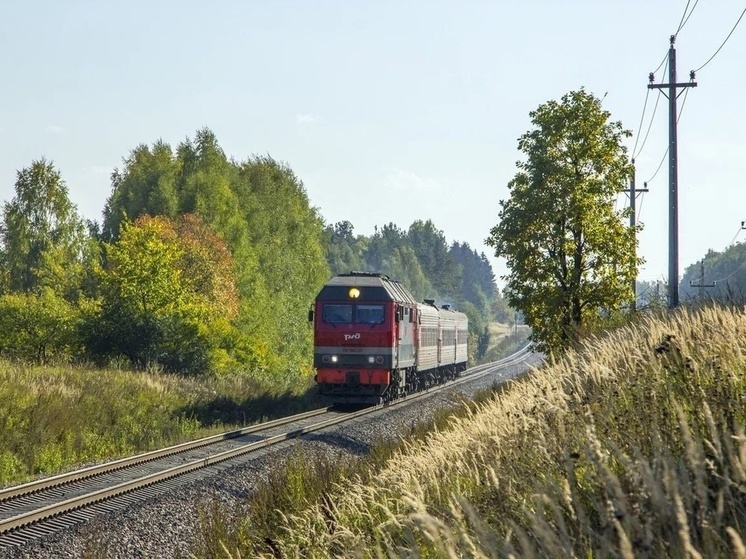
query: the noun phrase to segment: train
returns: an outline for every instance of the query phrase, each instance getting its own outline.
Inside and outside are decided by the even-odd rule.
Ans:
[[[464,313],[451,309],[449,305],[436,306],[432,298],[419,303],[405,286],[383,274],[375,272],[352,271],[334,276],[322,288],[309,311],[308,320],[313,324],[315,380],[320,394],[336,405],[356,405],[383,404],[458,377],[467,368],[468,352],[468,318]]]

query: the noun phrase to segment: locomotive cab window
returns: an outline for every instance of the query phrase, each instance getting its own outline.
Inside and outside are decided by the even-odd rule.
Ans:
[[[384,305],[374,305],[356,304],[355,322],[359,324],[379,324],[384,322],[385,315],[384,313]]]
[[[323,307],[323,322],[328,323],[352,323],[352,305],[348,304],[325,304]]]

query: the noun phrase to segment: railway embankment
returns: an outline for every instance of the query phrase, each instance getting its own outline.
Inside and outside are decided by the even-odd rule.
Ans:
[[[315,494],[303,491],[303,473],[314,466],[297,464],[285,481],[274,480],[275,492],[254,492],[280,509],[279,523],[262,532],[249,516],[230,525],[204,522],[202,550],[226,548],[225,556],[342,557],[409,556],[497,556],[746,557],[746,314],[742,308],[681,309],[667,316],[645,317],[633,324],[585,341],[581,347],[513,383],[507,389],[423,438],[409,440],[383,461],[372,461],[373,468],[337,478],[332,486]],[[279,501],[276,492],[291,487],[293,498]],[[338,462],[325,465],[333,470],[344,467]],[[261,509],[260,501],[253,501],[254,511]]]

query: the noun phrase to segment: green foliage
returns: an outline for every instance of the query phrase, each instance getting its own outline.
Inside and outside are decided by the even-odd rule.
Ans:
[[[312,345],[312,332],[307,323],[306,311],[324,282],[328,279],[329,271],[326,260],[323,222],[316,209],[311,207],[304,186],[289,167],[268,157],[253,157],[240,165],[238,178],[234,188],[240,203],[240,210],[248,225],[252,244],[255,248],[267,293],[267,300],[251,301],[252,306],[257,306],[268,313],[266,333],[274,333],[268,342],[274,351],[285,358],[285,366],[310,375],[309,358]]]
[[[476,352],[482,354],[489,342],[489,334],[485,324],[494,318],[504,323],[513,318],[513,312],[497,290],[491,265],[484,254],[480,255],[465,243],[454,242],[449,249],[442,233],[436,229],[432,222],[415,221],[406,233],[393,222],[376,229],[372,237],[354,236],[352,223],[345,221],[326,228],[329,266],[334,273],[344,273],[354,270],[368,270],[381,272],[403,283],[419,301],[429,297],[450,303],[470,314],[472,358]],[[435,287],[432,278],[439,282],[440,289]]]
[[[458,266],[456,261],[452,258],[443,232],[437,229],[430,219],[425,222],[417,220],[410,225],[406,235],[407,241],[414,250],[424,274],[429,280],[437,292],[443,297],[452,297],[457,294],[461,281],[461,270]]]
[[[95,355],[107,357],[125,354],[136,367],[148,369],[155,366],[162,366],[171,371],[187,373],[221,373],[223,367],[236,365],[227,352],[232,343],[226,339],[234,335],[228,320],[237,315],[238,305],[232,262],[227,247],[196,216],[186,215],[176,223],[164,217],[143,216],[132,224],[124,224],[118,242],[107,246],[108,267],[103,276],[103,296],[100,311],[89,314],[86,329],[89,349]]]
[[[57,295],[51,289],[43,288],[40,293],[11,293],[0,296],[0,354],[6,357],[38,363],[46,363],[50,361],[68,360],[76,353],[77,337],[76,329],[80,314],[78,309]]]
[[[711,250],[699,261],[686,268],[684,272],[680,286],[680,296],[682,300],[715,300],[740,304],[746,301],[746,243],[737,243],[720,252]],[[706,285],[707,287],[696,287],[699,285]]]
[[[20,291],[29,292],[44,286],[54,289],[59,294],[71,300],[77,299],[79,285],[84,272],[82,263],[87,246],[84,225],[68,196],[68,192],[59,172],[51,162],[42,159],[32,162],[31,166],[17,173],[14,199],[4,204],[0,234],[1,249],[0,261],[4,270],[4,291]]]
[[[24,481],[29,475],[48,474],[82,463],[110,459],[233,429],[260,420],[320,407],[308,384],[296,385],[293,393],[279,390],[275,382],[263,384],[248,378],[233,375],[223,378],[199,376],[186,377],[157,373],[139,373],[114,369],[99,370],[73,367],[29,367],[0,360],[0,484]]]
[[[509,184],[510,199],[501,201],[500,221],[491,231],[487,243],[494,247],[496,256],[506,258],[510,272],[507,279],[506,296],[511,306],[523,312],[526,323],[533,329],[532,338],[542,350],[561,350],[572,344],[583,330],[592,326],[599,313],[610,313],[631,299],[630,284],[642,260],[635,257],[635,232],[621,223],[625,213],[614,211],[615,196],[625,188],[632,169],[621,141],[630,134],[617,122],[611,122],[609,113],[601,108],[601,101],[582,89],[563,95],[561,102],[549,101],[530,114],[534,128],[519,139],[519,148],[528,159],[517,164],[519,171]]]
[[[178,208],[177,181],[180,169],[179,163],[174,157],[170,146],[159,139],[151,148],[143,144],[136,147],[124,161],[123,170],[116,169],[112,174],[112,192],[104,207],[104,224],[102,234],[105,241],[112,242],[118,238],[123,222],[135,219],[143,214],[162,215],[171,218],[176,217]]]
[[[348,221],[343,221],[325,228],[327,256],[327,260],[331,273],[335,275],[342,273],[346,273],[355,270],[363,270],[367,268],[362,257],[367,245],[363,236],[356,238],[353,234],[353,225]]]
[[[306,324],[305,311],[329,273],[325,261],[325,242],[323,224],[316,210],[310,206],[304,187],[290,168],[267,157],[254,157],[240,163],[228,159],[210,129],[197,131],[194,139],[181,143],[174,154],[169,146],[159,142],[151,148],[139,146],[125,162],[124,170],[114,172],[112,192],[105,211],[104,236],[111,241],[118,237],[123,218],[134,219],[144,214],[174,217],[187,213],[195,214],[223,241],[231,253],[237,294],[213,290],[213,294],[222,293],[239,306],[233,325],[238,329],[221,342],[221,347],[231,346],[241,358],[235,363],[242,369],[261,376],[269,370],[289,370],[309,375],[308,357],[311,345],[311,333]],[[212,251],[200,255],[203,265]]]

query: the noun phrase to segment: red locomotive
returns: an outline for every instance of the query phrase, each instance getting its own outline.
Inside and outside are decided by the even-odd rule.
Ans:
[[[314,364],[319,392],[339,404],[373,404],[384,403],[456,377],[467,367],[468,320],[465,314],[451,310],[446,306],[438,308],[431,299],[419,304],[404,286],[382,274],[367,272],[351,272],[333,277],[322,289],[316,298],[313,310],[309,312],[309,319],[314,325]]]

